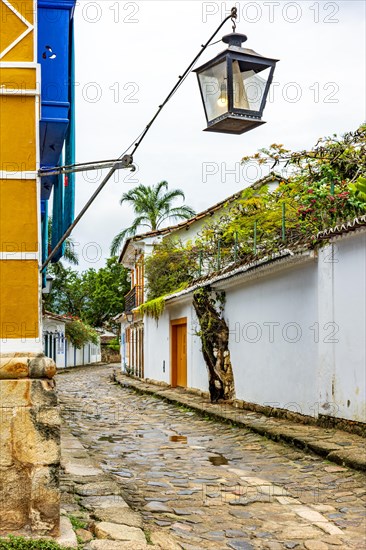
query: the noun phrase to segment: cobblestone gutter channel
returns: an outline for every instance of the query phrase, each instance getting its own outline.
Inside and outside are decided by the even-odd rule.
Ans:
[[[62,471],[61,480],[62,498],[61,521],[63,525],[64,538],[59,542],[69,548],[83,547],[87,550],[119,550],[128,549],[132,550],[159,549],[174,550],[179,547],[164,534],[163,538],[156,528],[153,535],[148,531],[143,529],[143,523],[141,515],[131,509],[122,496],[121,486],[113,475],[107,475],[90,457],[88,452],[68,428],[64,427],[62,431]],[[152,544],[152,537],[157,540],[164,539],[164,546]]]
[[[246,428],[214,420],[201,411],[200,415],[178,402],[172,404],[152,394],[154,387],[148,393],[111,382],[113,367],[102,366],[77,369],[58,376],[57,383],[63,418],[62,449],[62,513],[71,518],[84,550],[159,548],[166,550],[268,550],[313,550],[360,549],[364,547],[366,490],[364,472],[333,464],[310,452],[305,453],[291,445],[275,442]],[[133,383],[137,389],[138,381],[121,379],[121,383]]]
[[[125,376],[119,370],[114,370],[114,380],[123,387],[147,394],[154,395],[171,403],[186,406],[202,415],[207,415],[214,419],[232,423],[274,440],[294,445],[306,451],[310,450],[330,461],[362,471],[366,471],[366,462],[365,439],[358,435],[335,429],[311,426],[267,416],[253,412],[240,410],[229,404],[213,404],[206,398],[185,391],[179,388],[163,387],[159,385],[142,381]]]

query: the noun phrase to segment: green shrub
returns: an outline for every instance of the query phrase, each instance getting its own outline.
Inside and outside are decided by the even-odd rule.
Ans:
[[[71,548],[68,549],[60,546],[60,545],[53,541],[43,539],[35,540],[30,539],[26,539],[22,537],[15,537],[10,535],[8,538],[0,539],[0,550],[71,550]]]
[[[119,337],[114,337],[108,344],[108,348],[114,351],[120,352],[120,342],[118,338]]]
[[[91,342],[98,345],[98,334],[93,328],[78,319],[66,324],[65,332],[66,336],[72,343],[76,348],[81,349],[86,343]]]
[[[154,252],[145,261],[145,272],[148,282],[148,300],[153,300],[165,294],[169,294],[175,291],[180,290],[196,277],[198,276],[198,272],[197,253],[187,242],[184,246],[180,241],[170,237],[168,237],[154,247]]]

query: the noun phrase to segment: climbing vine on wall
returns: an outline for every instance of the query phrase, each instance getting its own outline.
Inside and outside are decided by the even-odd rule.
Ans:
[[[193,295],[193,305],[199,322],[200,328],[198,335],[200,336],[202,345],[202,351],[208,371],[209,379],[209,389],[211,401],[216,402],[220,400],[231,400],[235,395],[235,390],[233,373],[228,345],[229,345],[229,330],[223,315],[225,300],[225,293],[221,292],[212,292],[209,287],[204,287],[195,291]]]
[[[141,315],[146,315],[158,321],[164,311],[165,307],[165,301],[164,297],[160,297],[155,299],[150,300],[144,303],[139,306],[138,310]]]

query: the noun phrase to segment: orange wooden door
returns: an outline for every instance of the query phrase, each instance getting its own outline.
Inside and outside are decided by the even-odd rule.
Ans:
[[[172,386],[187,387],[187,322],[176,324],[172,323]]]
[[[185,324],[183,325],[177,325],[177,386],[186,387],[187,385],[187,354],[186,350],[187,346],[187,325]]]

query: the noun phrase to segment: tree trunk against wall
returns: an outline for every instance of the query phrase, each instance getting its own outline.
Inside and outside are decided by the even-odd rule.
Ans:
[[[201,288],[193,293],[193,303],[200,325],[200,336],[202,344],[202,351],[207,366],[209,377],[209,389],[211,402],[216,402],[221,399],[226,400],[232,399],[235,395],[234,379],[228,346],[229,340],[229,329],[222,315],[222,311],[225,297],[225,292],[214,293],[208,288]]]

